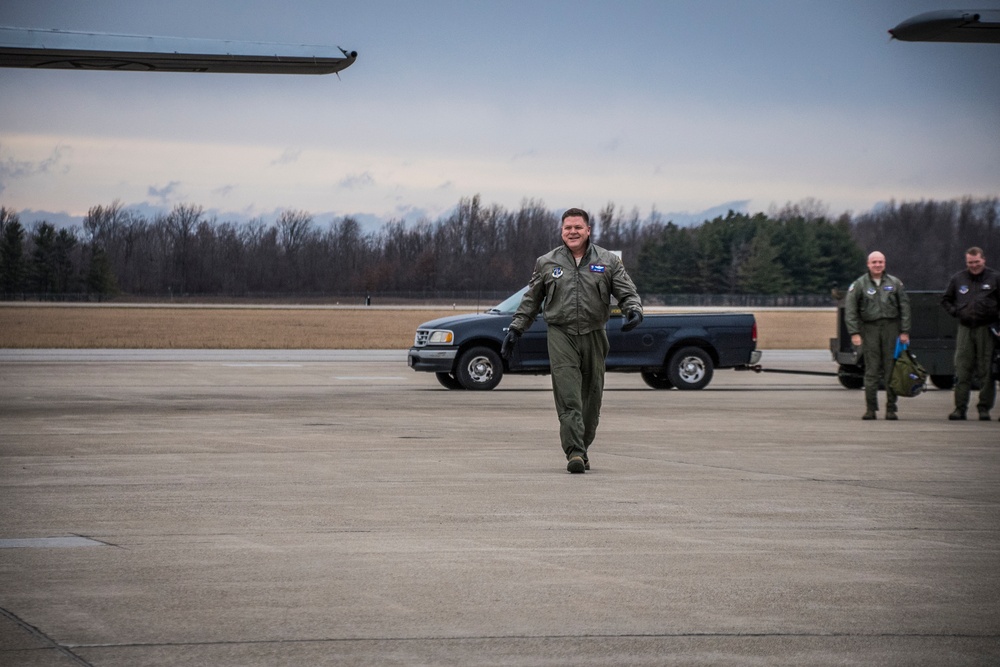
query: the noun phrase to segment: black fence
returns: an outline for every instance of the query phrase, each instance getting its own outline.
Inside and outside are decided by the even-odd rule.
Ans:
[[[716,294],[651,294],[642,296],[644,304],[674,307],[729,307],[752,308],[786,307],[793,308],[816,307],[835,307],[837,303],[831,294],[819,295],[772,295]]]
[[[81,293],[55,294],[24,293],[2,295],[3,300],[37,302],[74,302],[212,304],[276,304],[380,306],[385,305],[449,305],[456,304],[489,308],[511,296],[508,291],[401,291],[360,293],[289,293],[265,292],[238,294],[182,294],[140,295],[118,294],[113,296]],[[830,295],[664,294],[642,294],[643,303],[650,306],[757,308],[784,307],[794,308],[813,307],[836,307],[836,300]]]

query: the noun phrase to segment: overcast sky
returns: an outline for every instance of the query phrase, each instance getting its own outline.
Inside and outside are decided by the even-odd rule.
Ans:
[[[641,214],[697,212],[732,203],[754,213],[812,197],[833,213],[862,212],[881,202],[1000,195],[1000,45],[891,42],[886,30],[918,12],[971,6],[948,0],[810,0],[508,1],[160,0],[4,0],[0,5],[0,25],[134,34],[336,45],[359,52],[358,61],[339,76],[168,74],[0,69],[0,204],[11,209],[83,215],[93,205],[199,205],[223,218],[269,217],[281,209],[308,210],[321,223],[346,214],[370,214],[385,219],[424,214],[432,220],[469,195],[513,209],[530,197],[557,211],[573,205],[595,210],[610,202]],[[1000,2],[972,1],[972,8],[1000,8]]]

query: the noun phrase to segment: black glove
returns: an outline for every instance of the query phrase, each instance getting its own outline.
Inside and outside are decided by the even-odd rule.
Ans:
[[[639,325],[643,318],[642,313],[635,309],[634,309],[627,312],[626,317],[621,329],[624,333],[630,331]]]
[[[521,332],[515,329],[509,329],[503,341],[500,352],[501,357],[505,360],[509,360],[515,346],[522,334]]]

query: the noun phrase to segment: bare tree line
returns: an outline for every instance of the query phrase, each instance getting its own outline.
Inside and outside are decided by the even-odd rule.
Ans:
[[[434,222],[424,220],[412,225],[392,220],[374,233],[364,233],[358,221],[348,216],[321,228],[307,211],[284,210],[275,223],[219,221],[206,215],[201,207],[184,203],[151,220],[117,203],[90,208],[81,228],[58,229],[43,221],[26,231],[12,211],[0,208],[0,290],[5,298],[110,298],[119,294],[151,298],[191,295],[233,297],[271,296],[404,295],[431,298],[441,295],[507,294],[521,287],[528,279],[535,258],[559,244],[559,214],[535,200],[525,200],[516,211],[482,203],[479,195],[462,199],[451,214]],[[610,203],[593,215],[594,239],[606,248],[621,250],[641,292],[651,297],[684,294],[828,294],[831,287],[844,286],[864,270],[864,255],[875,248],[887,254],[890,272],[901,277],[911,289],[940,289],[962,264],[965,247],[979,245],[995,265],[1000,251],[997,199],[970,199],[892,203],[852,218],[848,213],[830,220],[822,206],[811,200],[766,214],[731,213],[692,227],[678,227],[654,211],[643,219],[636,208],[626,212]]]
[[[965,268],[965,251],[972,246],[983,248],[988,264],[995,268],[1000,267],[1000,200],[993,198],[977,199],[966,198],[958,200],[892,203],[859,216],[854,221],[854,237],[865,253],[878,249],[887,255],[887,272],[902,278],[909,289],[943,290],[952,274]]]

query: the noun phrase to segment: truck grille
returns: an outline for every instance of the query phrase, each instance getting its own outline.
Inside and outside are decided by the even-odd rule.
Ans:
[[[422,347],[426,346],[430,334],[430,330],[422,330],[418,329],[415,336],[414,345],[416,347]]]

